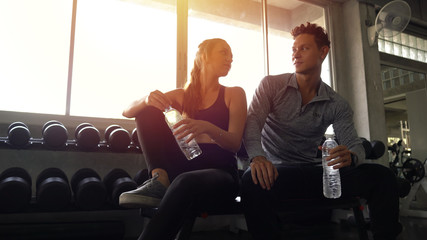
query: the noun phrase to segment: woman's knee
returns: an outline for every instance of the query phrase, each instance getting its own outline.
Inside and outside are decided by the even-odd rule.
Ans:
[[[158,108],[151,106],[146,106],[139,112],[135,118],[135,120],[138,124],[139,122],[152,121],[157,121],[160,119],[164,120],[164,116],[162,112]]]

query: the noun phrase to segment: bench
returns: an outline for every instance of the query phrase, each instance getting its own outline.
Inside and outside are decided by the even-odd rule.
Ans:
[[[308,213],[312,211],[321,210],[344,209],[352,209],[357,227],[358,235],[360,240],[367,240],[368,238],[367,225],[364,218],[363,213],[364,206],[361,203],[361,199],[357,197],[330,199],[325,198],[315,199],[292,199],[282,201],[276,210],[276,212],[285,214],[298,213]],[[186,220],[176,238],[178,240],[189,240],[197,217],[205,218],[209,216],[220,215],[234,215],[243,214],[243,207],[239,196],[235,200],[223,205],[219,207],[213,207],[209,209],[195,209]],[[370,142],[365,139],[362,139],[367,159],[378,159],[385,153],[385,145],[380,141],[374,141]],[[154,215],[157,209],[155,208],[146,208],[141,210],[141,216],[150,218]]]

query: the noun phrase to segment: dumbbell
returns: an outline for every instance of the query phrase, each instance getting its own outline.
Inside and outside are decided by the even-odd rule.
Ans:
[[[4,170],[0,175],[0,212],[18,212],[23,210],[28,207],[31,199],[32,190],[31,189],[31,183],[32,185],[31,177],[28,172],[24,169],[19,167],[14,167]]]
[[[100,209],[104,206],[106,199],[106,188],[102,181],[100,177],[93,169],[87,168],[82,168],[77,171],[71,178],[71,188],[74,194],[75,203],[78,208],[85,210],[96,210]]]
[[[372,149],[368,158],[371,159],[377,159],[383,156],[385,152],[385,146],[383,142],[382,141],[374,140],[371,142]]]
[[[132,144],[137,148],[140,148],[140,145],[138,137],[137,128],[134,128],[131,135]]]
[[[63,171],[57,168],[47,168],[40,173],[37,178],[36,183],[36,195],[37,203],[40,208],[44,210],[51,211],[56,211],[64,209],[68,206],[71,200],[71,192],[67,176]]]
[[[88,151],[93,150],[97,147],[100,142],[100,133],[97,128],[95,128],[92,124],[88,123],[81,123],[76,127],[75,132],[75,138],[77,142],[77,147],[81,149],[82,150]]]
[[[131,140],[130,133],[119,125],[114,124],[106,128],[104,138],[105,136],[105,140],[108,144],[112,151],[117,152],[125,152],[128,148],[130,144]]]
[[[43,140],[46,145],[51,148],[60,148],[65,146],[68,138],[68,132],[65,126],[60,122],[55,120],[52,120],[45,123],[42,128],[42,132]]]
[[[20,148],[24,147],[28,145],[30,140],[31,134],[27,125],[22,122],[15,122],[11,124],[10,124],[8,128],[8,141],[12,146]]]
[[[149,179],[149,176],[148,169],[142,169],[140,170],[136,173],[136,174],[133,179],[134,179],[134,180],[137,184],[138,186],[143,184],[145,181]]]
[[[364,148],[365,152],[365,158],[368,159],[369,159],[372,151],[372,147],[371,142],[366,139],[361,137],[360,139],[362,140],[362,144]]]
[[[105,186],[106,186],[108,197],[107,197],[110,202],[113,206],[118,207],[119,205],[119,198],[121,193],[132,190],[136,189],[137,185],[136,183],[125,170],[118,168],[114,168],[116,169],[112,169],[104,178],[103,181]]]

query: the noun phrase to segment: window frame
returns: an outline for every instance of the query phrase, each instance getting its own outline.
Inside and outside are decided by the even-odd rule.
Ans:
[[[17,121],[22,121],[30,126],[36,126],[41,125],[50,120],[56,120],[61,122],[68,128],[69,132],[75,131],[69,128],[74,128],[79,124],[83,122],[88,122],[94,124],[100,131],[112,124],[118,124],[129,130],[134,128],[135,124],[133,119],[110,118],[106,118],[82,116],[76,116],[70,115],[71,100],[72,78],[73,67],[75,32],[78,0],[73,0],[73,4],[71,24],[70,48],[68,74],[65,114],[49,114],[26,112],[8,111],[0,110],[0,126],[6,126]],[[183,87],[185,83],[188,74],[187,63],[187,57],[188,48],[187,44],[188,36],[188,0],[178,0],[176,4],[177,18],[177,63],[176,70],[177,78],[176,87]],[[333,35],[330,31],[330,27],[332,23],[329,16],[330,8],[330,3],[321,0],[315,1],[308,1],[308,4],[312,4],[320,7],[324,9],[325,24],[331,38]],[[260,0],[262,8],[262,26],[263,36],[267,39],[262,47],[264,51],[268,50],[268,36],[266,36],[268,26],[264,26],[267,21],[267,11],[263,8],[267,7],[266,0]],[[331,71],[330,70],[331,87],[335,87],[334,54],[332,47],[328,59]],[[264,59],[266,69],[268,69],[268,60]],[[265,70],[265,75],[269,72]],[[266,57],[268,59],[268,51]]]

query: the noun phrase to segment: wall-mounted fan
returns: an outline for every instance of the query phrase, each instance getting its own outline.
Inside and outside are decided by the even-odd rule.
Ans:
[[[379,35],[385,37],[392,37],[401,33],[405,29],[409,22],[411,17],[411,9],[408,3],[404,1],[400,0],[395,0],[388,3],[383,7],[380,10],[376,17],[375,24],[372,26],[368,27],[368,35],[369,45],[373,46],[377,39]]]

